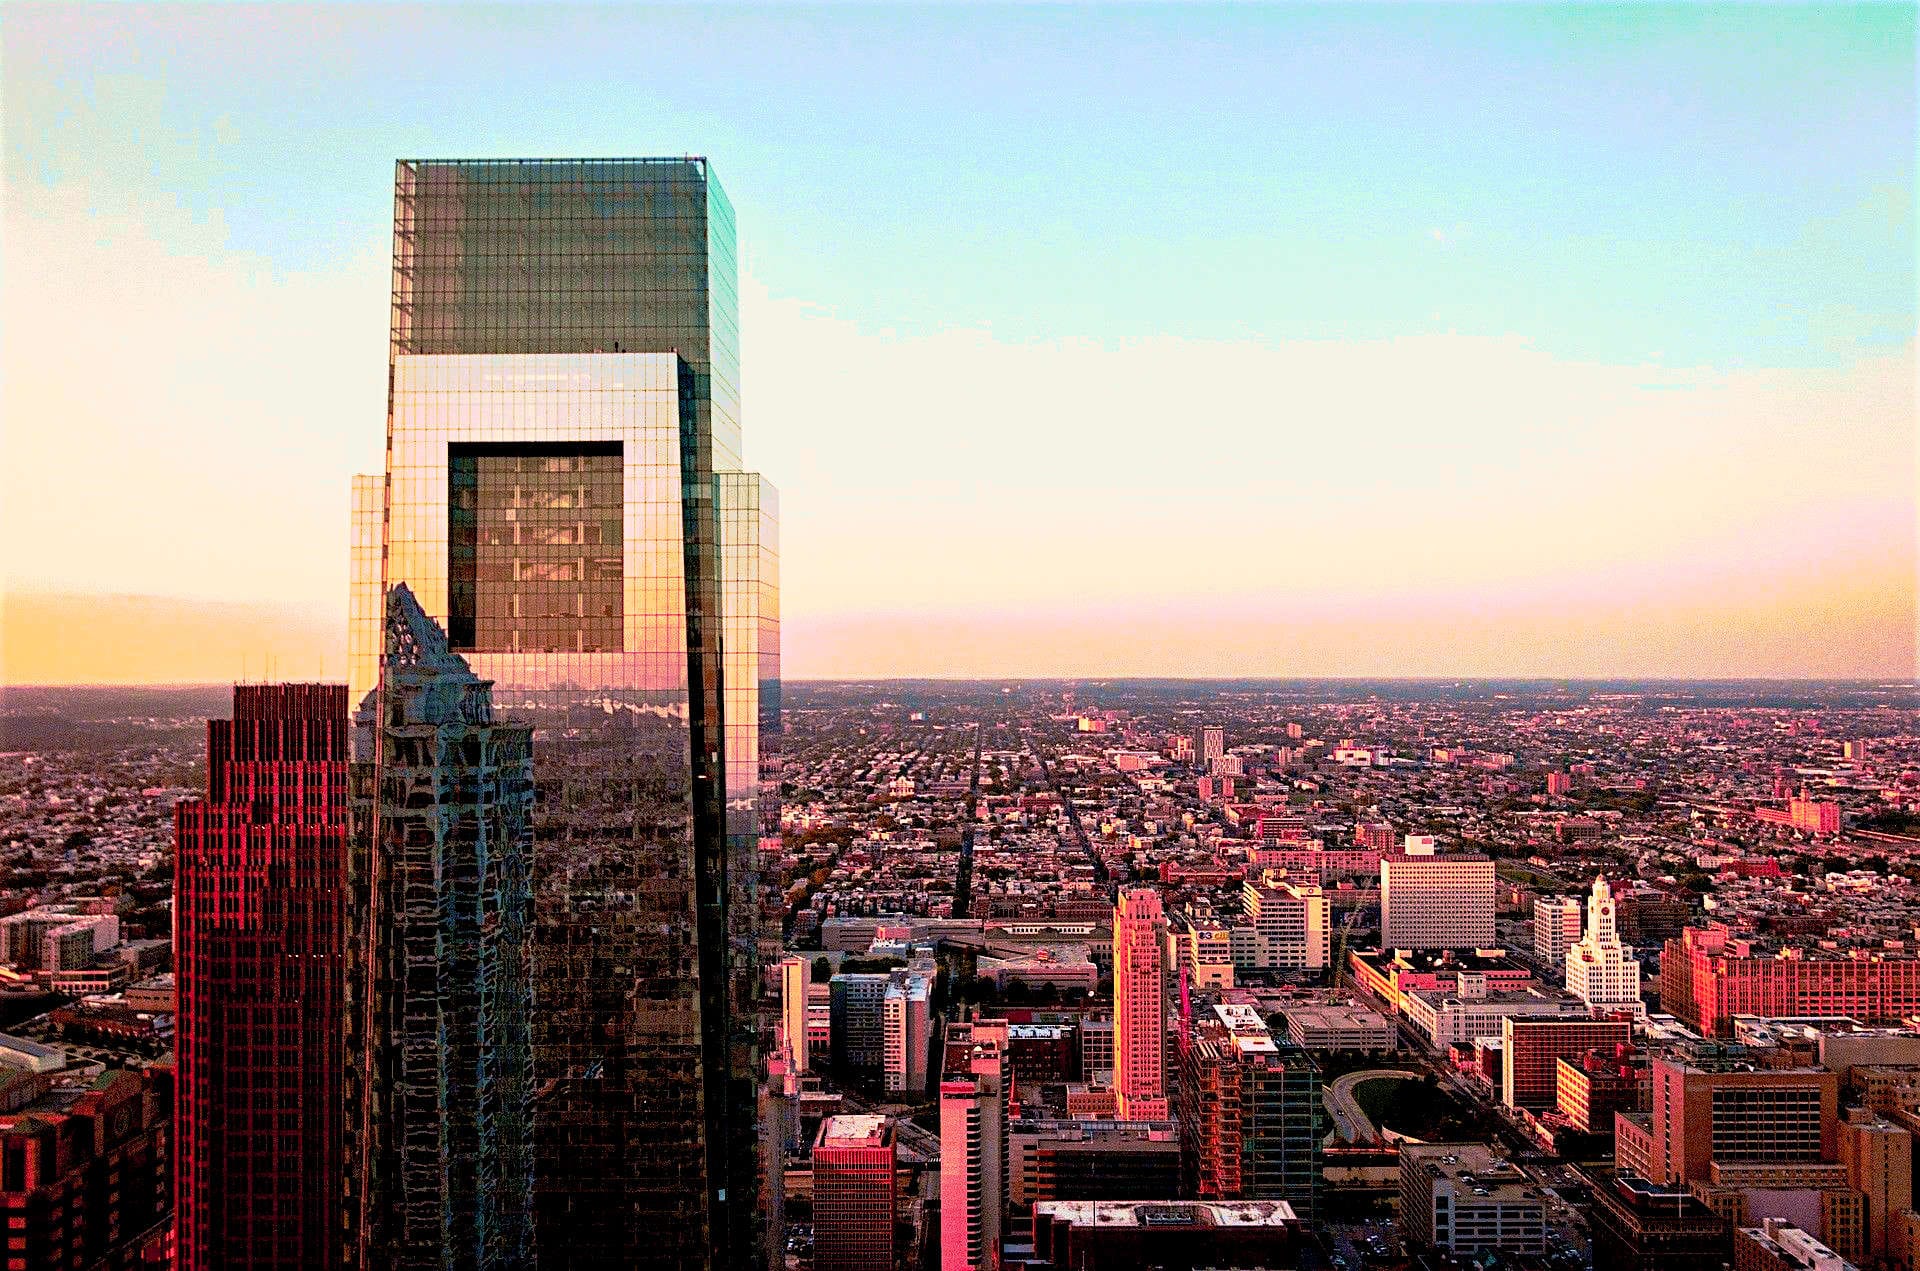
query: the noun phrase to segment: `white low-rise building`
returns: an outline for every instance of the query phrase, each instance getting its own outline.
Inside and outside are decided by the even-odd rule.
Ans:
[[[1584,1018],[1590,1013],[1585,1003],[1572,995],[1538,988],[1503,990],[1487,990],[1483,976],[1462,972],[1455,989],[1421,989],[1404,995],[1401,1010],[1410,1023],[1436,1048],[1471,1042],[1476,1037],[1500,1035],[1502,1020],[1512,1017]]]
[[[1546,1205],[1543,1193],[1517,1166],[1496,1156],[1488,1146],[1475,1143],[1452,1144],[1402,1144],[1400,1151],[1400,1219],[1412,1244],[1463,1255],[1495,1250],[1513,1253],[1539,1253],[1545,1250]]]

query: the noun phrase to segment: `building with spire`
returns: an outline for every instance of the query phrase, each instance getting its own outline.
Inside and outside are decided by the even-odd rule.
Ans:
[[[1565,985],[1568,991],[1583,1000],[1594,1014],[1610,1014],[1622,1011],[1632,1012],[1636,1018],[1644,1018],[1647,1012],[1640,996],[1640,963],[1621,942],[1617,930],[1615,902],[1606,879],[1597,877],[1588,900],[1586,930],[1580,939],[1567,949],[1565,957]]]

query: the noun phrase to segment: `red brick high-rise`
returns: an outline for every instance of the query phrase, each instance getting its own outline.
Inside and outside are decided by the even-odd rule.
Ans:
[[[1630,1014],[1609,1019],[1509,1018],[1502,1020],[1502,1067],[1501,1102],[1512,1108],[1542,1109],[1555,1105],[1558,1093],[1558,1061],[1562,1058],[1580,1058],[1596,1047],[1630,1047],[1632,1040],[1632,1020]]]
[[[349,749],[347,695],[342,685],[290,684],[235,687],[232,721],[209,721],[208,796],[178,805],[175,932],[177,992],[176,1205],[179,1270],[331,1266],[339,1263],[341,1222],[344,917]]]

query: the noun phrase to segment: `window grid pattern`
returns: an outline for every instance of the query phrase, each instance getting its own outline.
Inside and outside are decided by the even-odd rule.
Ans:
[[[449,625],[453,563],[449,533],[458,448],[615,446],[619,454],[622,581],[620,648],[599,651],[477,650],[465,654],[476,675],[494,682],[496,708],[535,726],[533,1009],[536,1251],[559,1266],[585,1251],[624,1258],[649,1243],[690,1264],[705,1259],[707,1163],[699,931],[696,901],[694,695],[689,640],[700,599],[685,570],[712,556],[712,532],[697,529],[703,500],[687,500],[682,431],[683,364],[672,354],[408,355],[396,359],[393,376],[385,585],[407,582],[431,620]]]
[[[507,447],[505,453],[458,444],[449,451],[449,596],[451,645],[458,651],[606,652],[623,645],[622,474],[618,445]]]
[[[1744,1085],[1715,1087],[1711,1093],[1713,1161],[1724,1163],[1767,1163],[1781,1161],[1820,1161],[1823,1153],[1822,1098],[1820,1089]]]
[[[535,726],[533,997],[535,1240],[541,1265],[740,1266],[760,1254],[755,1106],[762,1045],[752,810],[759,802],[757,723],[778,710],[777,554],[771,486],[753,500],[740,469],[737,301],[732,210],[702,159],[596,161],[405,161],[397,166],[388,460],[381,515],[379,589],[406,581],[434,622],[452,625],[462,480],[473,488],[474,673],[493,682],[498,709]],[[458,474],[456,446],[573,447],[618,443],[618,639],[605,626],[607,599],[578,599],[568,627],[510,638],[481,637],[482,510],[496,494],[480,464]],[[377,680],[377,653],[351,661],[356,702]]]
[[[208,793],[176,807],[177,872],[175,929],[177,992],[179,1265],[188,1269],[234,1266],[295,1268],[337,1262],[339,1258],[344,981],[348,750],[346,696],[338,685],[237,686],[232,720],[209,721]]]

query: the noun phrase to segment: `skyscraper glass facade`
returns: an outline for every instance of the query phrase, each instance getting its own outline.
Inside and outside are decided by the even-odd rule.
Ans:
[[[622,649],[623,587],[620,448],[617,443],[553,446],[461,443],[449,445],[449,613],[453,648],[465,650],[597,652]]]
[[[496,708],[535,727],[533,990],[535,1247],[540,1265],[738,1265],[760,1257],[755,1102],[761,1043],[756,852],[762,735],[778,701],[776,499],[761,477],[739,471],[737,306],[731,209],[703,159],[603,161],[409,161],[398,165],[388,455],[382,498],[357,497],[356,544],[370,538],[377,505],[381,553],[356,551],[354,615],[378,613],[381,590],[404,581],[479,677],[493,682]],[[355,699],[378,683],[377,641],[364,632],[351,639]]]
[[[356,714],[351,803],[355,827],[349,872],[348,1227],[353,1265],[421,1271],[507,1271],[529,1265],[532,1255],[530,868],[533,785],[529,728],[493,717],[490,686],[474,676],[402,583],[388,592],[383,684]]]

